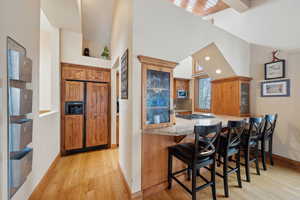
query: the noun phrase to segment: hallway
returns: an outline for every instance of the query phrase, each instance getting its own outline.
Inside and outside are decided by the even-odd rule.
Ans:
[[[97,200],[95,199],[104,200],[128,200],[128,195],[118,167],[118,149],[110,149],[108,150],[96,151],[90,152],[67,156],[60,159],[55,167],[51,172],[50,177],[46,182],[47,182],[40,191],[35,191],[29,200]]]

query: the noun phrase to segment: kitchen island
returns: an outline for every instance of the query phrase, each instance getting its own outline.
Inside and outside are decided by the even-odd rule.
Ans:
[[[143,196],[145,197],[162,190],[166,189],[168,184],[167,184],[168,154],[168,147],[180,143],[193,142],[194,136],[193,137],[194,125],[212,125],[217,123],[222,122],[223,126],[226,126],[229,120],[242,120],[243,118],[238,117],[214,115],[214,118],[190,119],[191,120],[176,117],[175,122],[177,123],[172,126],[163,128],[147,129],[143,130],[142,141],[142,186]],[[179,161],[174,158],[173,170],[178,170],[182,169],[186,167],[183,163]]]

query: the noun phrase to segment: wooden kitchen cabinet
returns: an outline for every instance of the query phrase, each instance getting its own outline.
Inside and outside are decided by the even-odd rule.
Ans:
[[[108,119],[108,106],[109,94],[108,85],[100,83],[87,83],[87,95],[86,116],[87,120],[86,127],[86,147],[90,147],[102,145],[106,145],[108,142],[108,132],[109,128]]]
[[[238,77],[233,77],[222,79],[212,80],[212,113],[222,115],[227,115],[244,117],[245,116],[250,116],[250,81],[253,79],[247,77],[236,76]]]
[[[62,155],[66,155],[72,153],[97,149],[110,148],[111,144],[110,121],[110,74],[111,74],[109,69],[71,64],[63,63],[61,65],[61,151]]]
[[[62,78],[68,80],[86,80],[86,71],[84,69],[70,65],[71,64],[64,64],[64,67],[62,69]]]
[[[70,64],[63,63],[62,74],[62,78],[65,80],[80,80],[84,81],[101,82],[109,82],[111,81],[110,74],[110,70],[108,69],[94,67],[86,66],[82,66],[78,65]]]
[[[174,81],[173,76],[173,70],[177,64],[177,63],[154,58],[147,57],[143,56],[137,56],[142,65],[142,125],[143,129],[150,128],[168,127],[174,123],[173,96],[173,85]]]
[[[64,144],[65,150],[71,150],[83,148],[83,115],[66,115],[64,118],[64,125],[65,123],[64,130],[65,135],[64,140]]]
[[[87,70],[87,79],[88,81],[105,82],[110,82],[110,73],[106,71],[101,71],[92,69],[88,69],[90,70]]]
[[[192,114],[192,111],[186,111],[184,112],[179,112],[176,114],[184,115],[188,115]]]
[[[65,81],[64,84],[64,100],[67,101],[83,101],[84,99],[84,84],[83,82],[73,81]]]
[[[187,92],[187,97],[185,98],[189,98],[190,94],[190,80],[188,79],[174,78],[174,86],[173,97],[174,99],[178,98],[177,95],[178,90],[183,90]]]

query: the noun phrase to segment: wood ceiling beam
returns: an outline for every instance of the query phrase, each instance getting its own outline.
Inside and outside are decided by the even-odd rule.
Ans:
[[[207,3],[210,0],[169,0],[178,6],[183,8],[197,15],[204,16],[206,16],[223,10],[230,7],[222,0],[219,0],[216,4],[216,5],[209,8],[205,8]]]

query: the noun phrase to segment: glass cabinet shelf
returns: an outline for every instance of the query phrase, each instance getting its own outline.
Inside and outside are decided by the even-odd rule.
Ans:
[[[168,91],[171,89],[167,88],[147,88],[147,90],[160,91]]]
[[[171,114],[172,107],[173,81],[173,68],[178,64],[172,62],[141,56],[138,57],[142,64],[143,70],[143,82],[142,80],[143,88],[143,108],[142,112],[143,120],[143,128],[153,128],[171,125],[174,120]]]
[[[169,109],[169,106],[154,106],[152,107],[147,107],[147,109]]]

